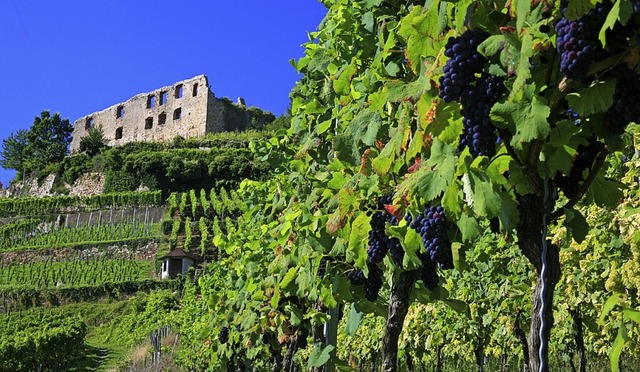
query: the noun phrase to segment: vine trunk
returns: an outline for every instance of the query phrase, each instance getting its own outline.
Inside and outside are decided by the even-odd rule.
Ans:
[[[400,334],[402,330],[404,321],[410,305],[410,295],[414,285],[419,277],[419,270],[403,271],[399,276],[397,282],[393,283],[389,304],[387,320],[383,340],[382,350],[383,366],[382,370],[385,372],[393,372],[397,371],[398,350],[398,342]]]
[[[553,314],[552,305],[554,289],[560,278],[561,273],[558,247],[545,240],[547,247],[546,258],[546,276],[542,277],[543,234],[546,230],[545,222],[551,208],[552,200],[545,203],[545,199],[542,195],[528,194],[519,197],[520,214],[521,218],[518,228],[518,238],[521,251],[535,268],[537,275],[536,283],[533,293],[532,303],[533,305],[528,340],[529,370],[533,372],[548,372],[548,351],[545,347],[542,353],[539,352],[541,344],[540,333],[543,324],[542,319],[545,325],[542,337],[548,342],[553,322]],[[540,313],[542,308],[543,300],[546,305],[541,320]],[[541,296],[544,283],[544,300]]]

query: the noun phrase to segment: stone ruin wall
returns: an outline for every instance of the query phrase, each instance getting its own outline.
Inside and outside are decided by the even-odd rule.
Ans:
[[[224,99],[218,99],[210,90],[207,77],[203,74],[153,91],[137,95],[125,102],[114,105],[104,110],[87,115],[75,121],[71,149],[71,153],[79,150],[80,139],[88,134],[89,128],[100,125],[109,146],[119,146],[132,141],[168,141],[179,135],[185,138],[203,135],[209,133],[248,129],[252,123],[252,114],[246,110],[235,105]]]

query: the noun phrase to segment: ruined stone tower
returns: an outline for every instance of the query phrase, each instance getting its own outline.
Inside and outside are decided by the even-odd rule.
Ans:
[[[134,141],[163,141],[170,140],[179,135],[186,138],[223,131],[244,130],[252,126],[264,124],[276,118],[271,114],[255,108],[248,109],[242,105],[236,105],[226,98],[218,99],[209,88],[207,77],[203,74],[156,90],[152,92],[139,94],[125,102],[114,105],[104,110],[87,115],[75,121],[71,149],[72,153],[78,151],[81,138],[87,135],[89,128],[96,126],[101,126],[109,146],[117,146]]]

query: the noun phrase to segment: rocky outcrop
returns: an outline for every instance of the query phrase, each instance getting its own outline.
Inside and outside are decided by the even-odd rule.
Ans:
[[[58,175],[52,174],[48,176],[43,180],[39,180],[35,177],[26,177],[21,181],[14,182],[6,189],[0,189],[0,197],[39,197],[61,195],[56,191],[63,190],[68,191],[68,195],[77,196],[89,196],[101,194],[104,189],[105,177],[103,173],[88,173],[82,175],[71,185],[64,183]]]

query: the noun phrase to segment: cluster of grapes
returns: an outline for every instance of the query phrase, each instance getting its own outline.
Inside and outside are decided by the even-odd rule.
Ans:
[[[440,80],[440,90],[439,95],[445,102],[458,101],[462,104],[463,132],[460,138],[458,150],[468,147],[472,156],[493,156],[498,138],[496,131],[490,120],[490,111],[492,107],[506,91],[502,78],[484,72],[478,79],[477,75],[484,70],[488,60],[478,52],[477,47],[488,37],[487,33],[481,30],[475,29],[465,31],[461,36],[449,39],[445,47],[444,55],[450,58],[443,69],[444,75]]]
[[[605,1],[600,3],[586,15],[574,20],[563,18],[558,21],[555,26],[557,37],[557,49],[561,56],[561,62],[560,67],[561,71],[566,77],[582,81],[587,77],[587,72],[593,59],[601,52],[600,42],[598,40],[598,34],[606,18],[608,12],[609,2]]]
[[[447,103],[453,101],[459,100],[461,95],[475,79],[475,74],[481,72],[488,60],[477,51],[477,46],[485,40],[488,36],[487,32],[477,29],[472,30],[468,30],[459,37],[455,38],[451,37],[446,44],[444,53],[449,59],[443,69],[444,76],[440,78],[440,89],[439,96]]]
[[[640,123],[640,80],[635,72],[631,72],[618,79],[614,96],[614,104],[609,111],[610,115],[610,124],[609,128],[613,133],[621,134],[630,122]]]
[[[496,129],[492,124],[490,118],[490,112],[492,107],[506,91],[502,78],[484,72],[477,80],[474,86],[470,86],[467,90],[463,91],[460,100],[463,107],[462,111],[463,119],[463,131],[459,143],[459,151],[467,146],[473,156],[486,156],[491,157],[495,155],[497,138]]]
[[[364,272],[359,269],[354,269],[346,273],[347,277],[353,285],[359,286],[363,286],[365,296],[370,302],[374,302],[377,300],[379,292],[383,284],[382,278],[383,274],[382,270],[375,264],[368,262],[367,265],[369,272],[368,277],[365,277]]]
[[[556,176],[554,180],[558,186],[562,189],[566,197],[571,198],[577,196],[580,188],[580,181],[583,180],[583,174],[585,170],[590,169],[598,153],[604,148],[604,144],[599,141],[593,140],[587,145],[579,145],[577,149],[577,154],[573,162],[569,175],[565,176],[560,175]]]
[[[415,218],[408,214],[405,217],[408,225],[419,233],[422,239],[426,251],[418,254],[418,256],[422,262],[421,273],[421,279],[426,287],[431,290],[437,287],[439,280],[437,269],[438,263],[441,269],[449,269],[453,268],[453,259],[451,251],[451,243],[447,235],[448,225],[444,209],[440,206],[435,207],[428,207]]]
[[[368,261],[374,264],[381,263],[388,251],[390,253],[393,261],[400,267],[402,267],[404,252],[400,242],[396,237],[388,237],[385,232],[386,223],[396,226],[398,222],[396,218],[385,209],[385,205],[392,203],[392,195],[386,195],[379,199],[377,207],[377,211],[373,214],[371,221],[371,229],[369,235]]]
[[[437,263],[431,259],[427,253],[422,252],[418,256],[421,260],[423,264],[421,268],[421,279],[426,288],[430,290],[434,290],[438,286],[439,280],[439,276],[437,272]]]
[[[432,206],[425,208],[424,212],[414,218],[410,218],[409,226],[417,231],[420,235],[427,254],[431,260],[438,263],[442,269],[449,269],[453,268],[453,259],[451,251],[451,243],[447,235],[448,226],[448,222],[446,218],[445,212],[442,206]]]
[[[228,342],[229,338],[229,331],[228,327],[222,327],[219,333],[219,340],[220,344],[225,344]]]

